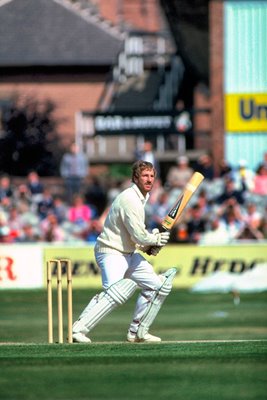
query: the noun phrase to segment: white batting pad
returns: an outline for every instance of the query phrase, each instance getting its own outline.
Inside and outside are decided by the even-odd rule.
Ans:
[[[120,305],[124,304],[133,294],[137,288],[137,284],[130,279],[122,279],[109,287],[107,290],[102,292],[94,297],[89,303],[82,313],[77,321],[73,325],[73,333],[82,332],[80,333],[86,334],[105,316],[110,313],[113,309]]]
[[[171,291],[172,287],[172,283],[177,271],[177,268],[171,268],[162,275],[166,278],[159,291],[155,292],[154,296],[147,308],[140,322],[137,333],[138,338],[142,339],[147,332],[148,332],[149,328],[153,322],[159,311],[164,301],[168,295]]]

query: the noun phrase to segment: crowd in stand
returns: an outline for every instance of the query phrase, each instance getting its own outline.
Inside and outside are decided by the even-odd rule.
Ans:
[[[69,192],[62,196],[58,194],[52,194],[50,189],[46,187],[36,171],[32,171],[27,176],[24,183],[14,186],[11,177],[4,174],[0,175],[0,243],[73,242],[94,243],[102,227],[103,222],[111,202],[120,191],[132,183],[129,178],[122,181],[99,180],[99,177],[91,176],[87,177],[88,185],[80,186],[69,200]],[[207,155],[201,156],[195,169],[204,174],[205,178],[199,190],[192,198],[180,221],[171,232],[171,243],[223,244],[230,243],[240,240],[254,240],[259,241],[267,239],[267,153],[255,171],[249,170],[244,160],[239,161],[237,168],[233,168],[223,161],[221,165],[219,176],[215,176],[211,158]],[[147,215],[147,228],[152,229],[160,226],[161,221],[177,198],[194,171],[186,157],[182,156],[177,159],[177,164],[171,167],[167,173],[164,182],[158,176],[146,207]]]
[[[221,244],[231,243],[240,240],[267,240],[267,235],[267,152],[263,160],[255,171],[249,169],[245,160],[240,160],[236,168],[232,167],[223,160],[221,164],[219,176],[215,176],[212,160],[208,154],[200,157],[195,169],[203,174],[205,178],[198,191],[193,197],[179,222],[171,233],[171,241],[178,243]],[[169,169],[164,185],[158,189],[158,194],[155,200],[150,201],[148,223],[151,228],[158,227],[161,220],[179,195],[194,171],[186,157],[182,156],[177,159],[177,164]]]

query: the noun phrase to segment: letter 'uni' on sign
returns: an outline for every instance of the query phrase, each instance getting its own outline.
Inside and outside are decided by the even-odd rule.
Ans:
[[[260,93],[256,94],[225,94],[225,130],[229,132],[253,132],[258,131],[267,132],[267,93]]]

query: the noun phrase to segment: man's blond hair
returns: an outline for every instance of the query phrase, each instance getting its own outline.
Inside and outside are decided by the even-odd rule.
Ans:
[[[146,161],[140,160],[139,160],[135,162],[132,167],[132,183],[136,177],[138,179],[143,171],[147,169],[149,170],[153,170],[155,176],[156,178],[156,171],[152,163]]]

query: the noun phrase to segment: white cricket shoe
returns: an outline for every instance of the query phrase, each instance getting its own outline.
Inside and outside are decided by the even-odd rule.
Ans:
[[[130,342],[137,342],[142,343],[140,342],[152,343],[161,342],[161,338],[148,333],[145,334],[143,338],[138,338],[136,334],[129,332],[128,331],[127,337],[127,341]]]
[[[87,336],[82,333],[78,332],[79,333],[73,333],[73,342],[76,343],[91,343],[91,341]]]

